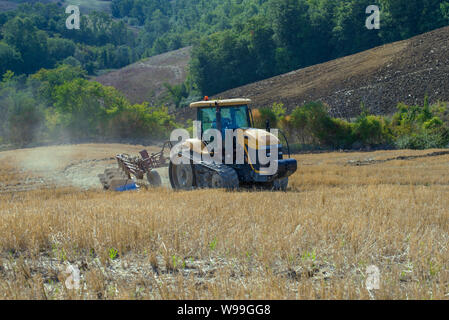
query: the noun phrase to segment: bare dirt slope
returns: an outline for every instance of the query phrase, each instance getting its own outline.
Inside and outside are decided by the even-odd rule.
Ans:
[[[410,104],[422,103],[426,93],[432,102],[439,100],[449,100],[449,56],[448,52],[449,40],[449,26],[410,39],[386,45],[353,55],[295,71],[259,82],[233,89],[217,95],[222,98],[235,97],[245,97],[253,99],[257,106],[269,106],[276,102],[282,102],[290,109],[302,104],[307,101],[322,101],[328,104],[333,115],[343,117],[351,117],[359,114],[361,101],[371,111],[377,114],[388,114],[395,111],[395,107],[398,102],[404,102]]]
[[[186,78],[186,70],[190,57],[191,47],[187,47],[152,57],[135,63],[123,68],[95,78],[95,80],[105,85],[114,87],[120,91],[133,103],[141,103],[145,101],[155,102],[167,91],[163,85],[166,82],[172,85],[182,83]]]

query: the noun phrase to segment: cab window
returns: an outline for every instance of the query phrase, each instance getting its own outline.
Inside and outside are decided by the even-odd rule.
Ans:
[[[246,128],[250,126],[248,120],[248,107],[245,105],[241,106],[223,107],[221,109],[221,114],[222,130],[231,129]],[[216,129],[216,111],[215,107],[211,108],[200,108],[198,111],[198,118],[202,123],[202,131],[204,132],[212,128]]]

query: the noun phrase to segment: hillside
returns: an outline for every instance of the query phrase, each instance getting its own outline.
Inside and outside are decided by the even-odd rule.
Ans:
[[[95,10],[110,13],[110,1],[108,0],[48,0],[42,0],[36,1],[28,0],[30,1],[24,0],[20,2],[16,1],[0,0],[0,12],[14,9],[21,3],[31,3],[40,2],[45,4],[53,2],[61,6],[65,7],[69,5],[77,5],[80,7],[81,13],[88,13]]]
[[[145,101],[155,102],[167,91],[162,83],[178,84],[183,82],[186,78],[187,67],[190,57],[191,47],[188,47],[151,57],[135,63],[118,70],[107,73],[93,79],[104,85],[113,86],[124,94],[132,103],[141,103]]]
[[[92,11],[101,11],[109,14],[111,11],[110,7],[111,1],[107,0],[65,0],[63,4],[64,6],[71,5],[78,5],[80,8],[81,13],[88,13]]]
[[[0,12],[4,11],[11,10],[15,9],[17,6],[17,4],[13,2],[8,1],[0,0]]]
[[[388,114],[394,112],[397,102],[404,102],[408,104],[421,103],[427,93],[431,102],[439,100],[449,100],[449,83],[448,70],[449,56],[447,52],[449,40],[449,26],[410,39],[385,45],[353,55],[295,71],[265,80],[230,90],[216,96],[221,98],[236,97],[244,97],[253,99],[257,107],[268,106],[276,102],[282,102],[290,109],[307,101],[322,101],[328,104],[332,115],[342,117],[352,117],[360,114],[360,105],[362,101],[370,111],[376,114]]]

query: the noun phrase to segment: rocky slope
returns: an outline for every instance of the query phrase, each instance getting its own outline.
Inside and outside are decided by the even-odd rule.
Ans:
[[[132,103],[140,103],[147,101],[154,103],[167,92],[166,88],[162,85],[166,82],[172,85],[181,83],[186,79],[188,63],[190,59],[191,48],[187,47],[178,50],[169,52],[146,59],[135,63],[118,70],[113,71],[92,79],[105,85],[114,87],[123,93]]]
[[[449,101],[449,26],[410,39],[385,45],[363,52],[321,64],[298,70],[282,75],[227,91],[215,96],[220,98],[241,97],[253,99],[256,107],[269,106],[276,102],[283,102],[289,110],[308,101],[322,101],[329,105],[332,115],[349,118],[359,114],[361,101],[372,112],[376,114],[389,114],[395,111],[398,102],[404,102],[408,104],[415,104],[422,103],[427,94],[432,103],[440,100]]]

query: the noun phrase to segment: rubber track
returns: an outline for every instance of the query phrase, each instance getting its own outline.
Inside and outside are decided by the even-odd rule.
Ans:
[[[224,188],[229,189],[237,189],[239,186],[239,181],[237,173],[233,168],[225,165],[220,165],[219,171],[216,171],[222,178],[224,182]]]
[[[239,181],[237,173],[232,167],[226,165],[210,163],[200,162],[200,163],[195,165],[202,167],[202,170],[206,169],[210,171],[212,171],[219,174],[222,178],[224,182],[224,188],[227,189],[235,189],[239,188]],[[211,185],[211,181],[209,181],[209,186]]]

